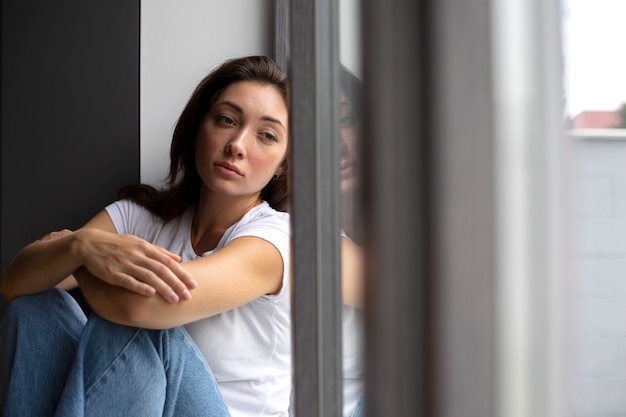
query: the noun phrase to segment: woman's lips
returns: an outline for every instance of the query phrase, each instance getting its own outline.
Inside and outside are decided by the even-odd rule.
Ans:
[[[215,166],[222,172],[228,175],[234,175],[243,176],[243,175],[236,165],[226,162],[219,162],[221,163],[216,163]]]
[[[340,173],[342,178],[348,178],[353,176],[355,168],[354,169],[355,164],[353,163],[342,163],[340,167]]]

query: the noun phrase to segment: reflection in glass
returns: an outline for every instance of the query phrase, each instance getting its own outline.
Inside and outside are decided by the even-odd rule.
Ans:
[[[361,417],[363,413],[363,397],[365,372],[364,367],[363,284],[364,280],[362,247],[364,236],[361,201],[362,179],[361,137],[362,133],[362,82],[359,77],[361,49],[360,27],[361,23],[360,0],[340,0],[339,5],[340,42],[339,85],[339,139],[340,171],[339,178],[342,235],[341,241],[343,306],[342,317],[343,413],[344,417]]]
[[[361,246],[363,237],[360,221],[361,215],[359,203],[361,187],[360,169],[361,107],[361,82],[348,70],[341,65],[340,72],[339,110],[340,146],[340,180],[342,220],[342,284],[343,290],[342,333],[344,392],[344,416],[356,415],[351,413],[360,406],[363,388],[364,369],[363,360],[363,299],[362,288],[363,279]]]
[[[360,244],[363,238],[360,223],[359,197],[360,193],[360,171],[361,167],[360,160],[361,113],[361,81],[345,67],[340,66],[340,90],[339,95],[340,103],[339,107],[340,147],[340,187],[342,198],[342,226],[345,233],[354,241]]]

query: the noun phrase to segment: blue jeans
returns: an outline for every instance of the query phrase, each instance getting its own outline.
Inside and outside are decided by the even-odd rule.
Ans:
[[[351,417],[364,417],[365,415],[365,396],[366,395],[362,394],[357,403],[354,410],[352,412]]]
[[[5,417],[20,416],[200,416],[230,416],[215,379],[195,344],[183,328],[163,330],[149,330],[124,326],[109,322],[94,314],[87,320],[80,307],[67,292],[54,289],[40,294],[16,298],[10,305],[0,325],[0,404]]]

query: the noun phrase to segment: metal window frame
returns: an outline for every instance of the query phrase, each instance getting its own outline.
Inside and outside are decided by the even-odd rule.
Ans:
[[[561,39],[561,0],[491,0],[491,25],[493,33],[493,67],[496,164],[494,178],[498,178],[496,191],[497,229],[497,316],[498,392],[496,404],[498,415],[517,417],[536,415],[555,417],[573,414],[573,410],[567,410],[571,374],[567,367],[573,351],[568,351],[569,326],[567,314],[570,282],[564,278],[571,260],[566,243],[566,222],[569,218],[565,209],[569,187],[567,183],[567,158],[572,143],[565,139],[562,76],[564,67]]]
[[[338,3],[332,0],[275,0],[275,53],[277,61],[288,69],[291,89],[290,98],[291,164],[292,198],[291,203],[292,225],[292,267],[293,275],[292,310],[294,385],[294,408],[296,415],[336,417],[342,415],[342,378],[340,248],[338,124]]]
[[[502,151],[517,159],[540,154],[541,173],[527,173],[534,206],[519,219],[530,224],[554,223],[558,208],[559,172],[549,167],[558,155],[559,126],[555,123],[559,96],[551,86],[559,85],[557,0],[423,0],[363,0],[364,131],[367,274],[366,302],[367,416],[446,416],[469,415],[494,416],[520,406],[515,415],[563,415],[562,345],[562,335],[549,332],[562,320],[560,306],[550,307],[550,300],[559,300],[559,227],[539,230],[526,241],[505,241],[506,227],[502,222],[504,203],[514,190],[505,191],[510,171],[502,158]],[[333,123],[336,88],[334,73],[337,33],[328,0],[290,2],[289,70],[293,85],[292,104],[294,215],[294,367],[297,415],[338,417],[341,388],[337,371],[341,369],[337,278],[338,261],[335,173],[336,160],[325,134]],[[531,362],[531,356],[523,357],[533,374],[507,374],[506,357],[512,352],[503,338],[508,325],[501,313],[506,288],[513,288],[515,276],[507,276],[507,268],[515,268],[510,257],[522,256],[525,267],[534,272],[528,285],[550,296],[520,301],[547,314],[547,320],[534,321],[535,328],[515,329],[527,341],[538,342],[541,360]],[[529,71],[500,85],[501,68],[494,64],[495,8],[507,1],[527,6],[530,17],[543,16],[538,33],[522,32],[521,37],[535,48],[522,51],[530,63]],[[529,92],[546,106],[535,109],[530,102],[520,104],[525,124],[539,123],[537,134],[520,155],[500,134],[512,126],[494,98],[502,98],[503,86],[526,82]],[[321,220],[322,213],[329,213],[328,222]]]
[[[363,43],[364,105],[365,211],[367,264],[366,313],[366,377],[367,416],[434,416],[433,363],[428,360],[434,357],[433,328],[429,324],[433,322],[435,265],[433,259],[436,242],[433,227],[435,213],[430,207],[434,166],[431,162],[434,141],[431,122],[432,109],[430,59],[430,1],[372,0],[363,2]]]

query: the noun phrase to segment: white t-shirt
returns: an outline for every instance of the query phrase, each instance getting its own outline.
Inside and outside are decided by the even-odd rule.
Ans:
[[[342,357],[343,379],[343,416],[347,417],[351,416],[359,400],[363,396],[364,390],[364,379],[365,375],[364,358],[364,348],[365,344],[364,333],[364,323],[363,310],[349,305],[343,304],[342,309]],[[341,235],[344,238],[351,239],[342,228]]]
[[[224,399],[233,417],[263,416],[288,416],[289,402],[292,382],[291,367],[290,288],[290,227],[288,214],[276,211],[264,202],[249,211],[225,232],[216,248],[202,255],[207,256],[223,247],[234,238],[245,236],[254,236],[262,238],[273,244],[280,252],[284,265],[282,288],[278,294],[262,296],[244,305],[217,315],[191,323],[185,326],[204,356],[218,383]],[[183,262],[201,257],[194,252],[190,238],[193,209],[188,210],[180,216],[166,223],[142,207],[127,200],[122,200],[109,205],[106,209],[118,233],[135,235],[181,256]]]
[[[364,393],[364,382],[365,372],[363,359],[364,335],[363,310],[343,303],[342,308],[342,365],[343,409],[342,417],[351,417],[359,401],[362,397]],[[296,417],[293,401],[290,411],[290,417]]]
[[[364,310],[346,304],[342,304],[342,365],[343,413],[343,417],[350,417],[353,413],[359,401],[364,396],[364,380],[365,376],[364,353],[365,340],[364,337]],[[295,417],[295,409],[292,404],[290,412],[292,417]],[[350,239],[342,229],[341,236],[344,238]]]
[[[363,350],[365,345],[363,323],[363,310],[344,304],[342,307],[342,356],[343,378],[343,413],[344,417],[350,417],[363,393],[365,376]]]

